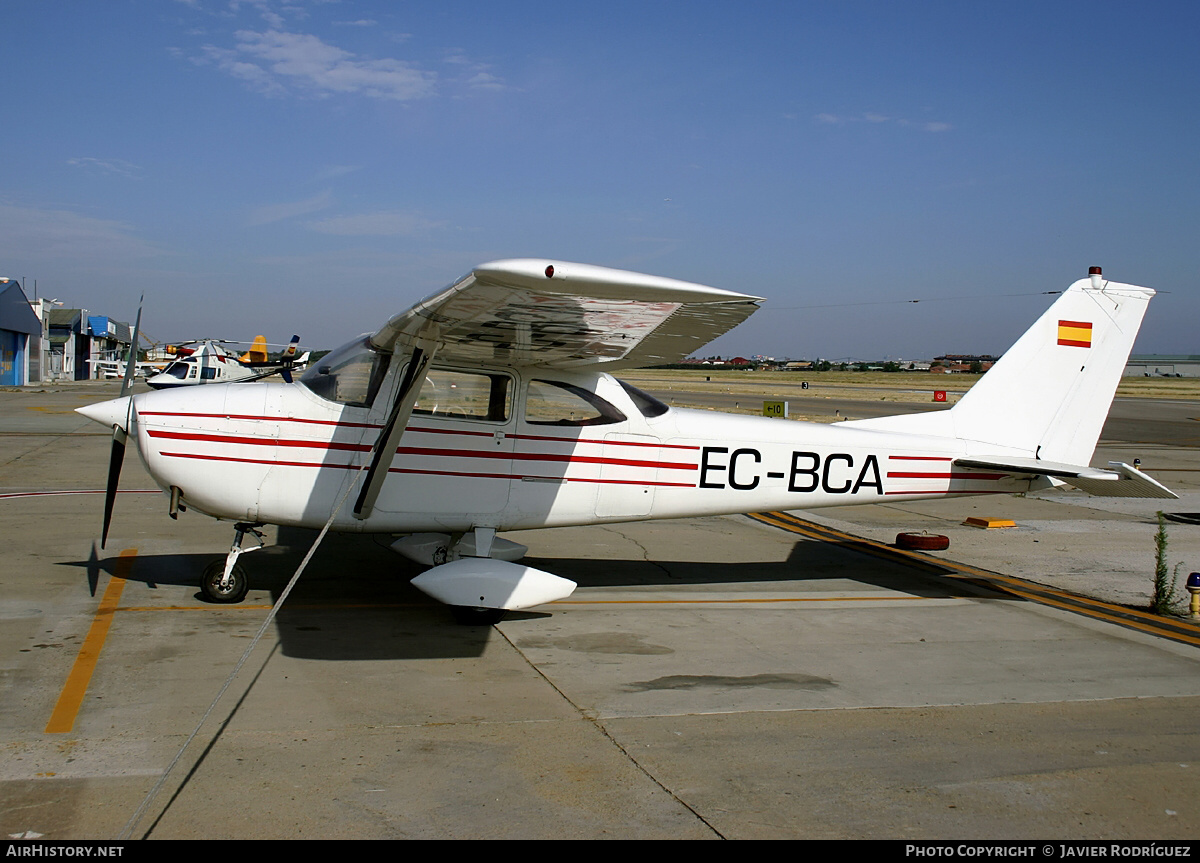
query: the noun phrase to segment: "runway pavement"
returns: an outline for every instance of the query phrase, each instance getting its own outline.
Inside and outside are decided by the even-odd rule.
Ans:
[[[1200,835],[1200,652],[1181,620],[1182,638],[1084,613],[959,570],[872,551],[902,530],[934,529],[952,542],[936,559],[1121,606],[1143,605],[1152,568],[1157,504],[1045,495],[835,509],[796,515],[830,534],[796,533],[744,516],[524,532],[531,564],[580,582],[571,599],[511,617],[495,628],[461,627],[406,582],[420,570],[369,537],[332,536],[321,548],[263,640],[132,832],[150,838],[571,838],[1190,839]],[[103,495],[67,493],[103,487],[109,438],[71,410],[106,391],[88,385],[0,397],[0,528],[6,553],[1,576],[0,831],[53,839],[119,836],[199,721],[312,540],[310,531],[271,531],[272,548],[253,556],[254,588],[242,606],[212,606],[199,600],[195,572],[229,545],[230,527],[191,513],[172,522],[136,460],[128,459],[107,552],[94,548]],[[1200,512],[1199,465],[1190,446],[1112,440],[1093,462],[1137,452],[1155,476],[1186,494],[1175,508]],[[1200,570],[1200,527],[1171,524],[1169,558]],[[980,513],[1015,519],[1016,529],[983,532],[960,522]]]

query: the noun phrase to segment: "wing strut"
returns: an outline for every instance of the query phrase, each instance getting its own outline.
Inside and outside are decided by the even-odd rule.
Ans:
[[[410,417],[430,362],[436,350],[436,344],[422,339],[414,346],[411,357],[391,408],[388,419],[381,432],[372,455],[372,461],[353,509],[354,517],[363,521],[370,516]]]

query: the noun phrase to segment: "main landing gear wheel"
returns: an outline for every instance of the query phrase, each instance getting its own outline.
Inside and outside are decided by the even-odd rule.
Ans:
[[[479,607],[457,606],[450,606],[451,612],[456,622],[461,625],[478,626],[489,626],[494,625],[502,621],[506,613],[506,609],[499,609]]]
[[[228,585],[223,588],[221,584],[225,566],[225,560],[221,559],[212,562],[204,569],[201,579],[201,592],[208,601],[216,603],[229,604],[241,602],[245,598],[249,587],[247,575],[243,567],[239,564],[235,564],[231,572]]]

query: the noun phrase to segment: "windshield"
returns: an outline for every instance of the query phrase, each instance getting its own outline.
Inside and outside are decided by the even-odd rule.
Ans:
[[[366,335],[331,352],[310,366],[301,378],[300,383],[322,398],[348,405],[366,407],[372,404],[388,368],[390,354],[382,353],[370,346]]]
[[[162,373],[182,380],[186,378],[190,364],[180,361],[176,361],[167,366]]]

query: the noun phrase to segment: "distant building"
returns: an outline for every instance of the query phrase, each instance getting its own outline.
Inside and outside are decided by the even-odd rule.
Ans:
[[[99,378],[99,371],[93,360],[120,360],[125,358],[132,339],[131,327],[128,323],[114,320],[104,316],[90,315],[86,309],[50,308],[46,314],[47,352],[43,380],[85,380]]]
[[[955,355],[949,354],[934,358],[929,370],[934,373],[969,373],[974,368],[980,371],[987,371],[999,358],[992,355]]]
[[[131,327],[128,323],[114,320],[106,316],[87,316],[87,331],[92,340],[90,358],[102,360],[123,360],[127,357],[132,335]],[[94,368],[89,367],[89,377],[100,377]]]
[[[988,363],[994,363],[1000,358],[992,355],[958,355],[948,354],[941,356],[935,357],[935,360],[945,361],[950,363],[969,364],[973,362]]]
[[[1132,355],[1125,366],[1124,376],[1137,377],[1200,377],[1200,355]]]
[[[79,309],[53,308],[48,311],[47,319],[48,329],[47,361],[43,376],[44,380],[86,380],[88,376],[88,359],[90,351],[90,342],[84,323],[87,310]]]
[[[0,278],[0,385],[22,386],[30,382],[31,355],[36,358],[40,352],[42,326],[32,309],[19,283],[12,279]],[[34,359],[35,380],[39,379],[37,374],[39,364]]]

